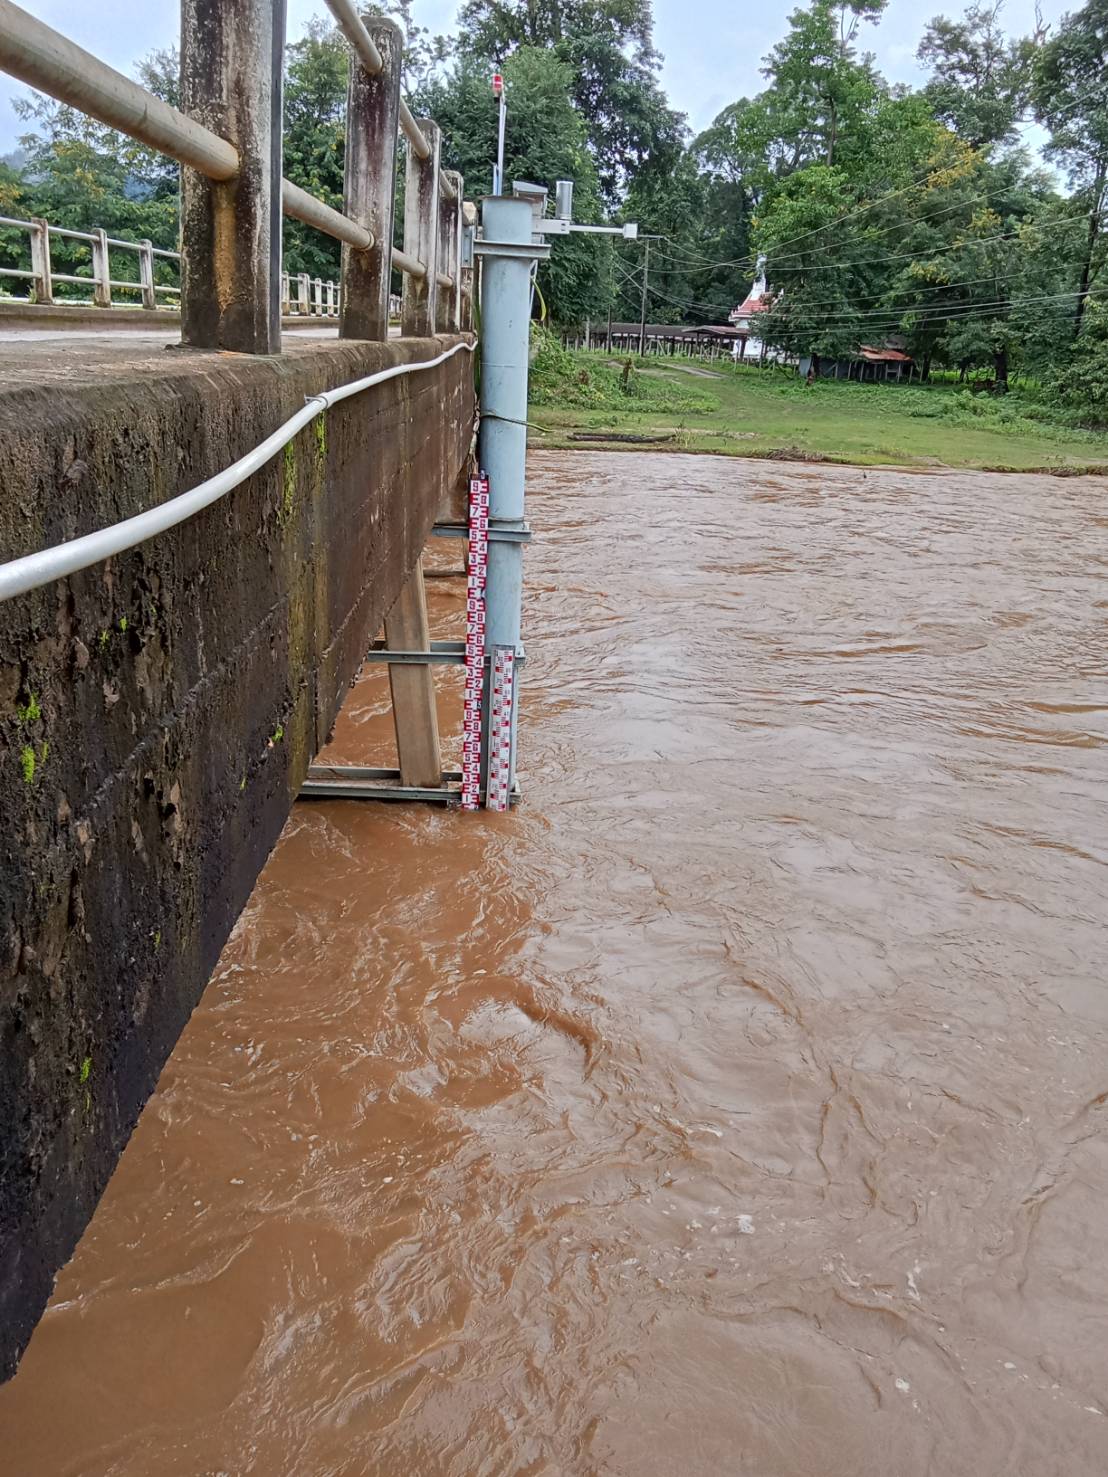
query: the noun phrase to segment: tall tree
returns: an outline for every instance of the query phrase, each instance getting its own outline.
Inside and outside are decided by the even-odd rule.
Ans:
[[[602,208],[597,177],[588,146],[585,122],[571,102],[572,68],[545,50],[522,45],[504,63],[505,84],[511,99],[505,149],[506,179],[521,178],[551,185],[558,177],[575,180],[574,216],[583,222],[596,221]],[[491,191],[491,165],[495,154],[497,107],[485,66],[473,55],[463,53],[449,72],[427,86],[423,102],[443,129],[444,164],[465,174],[467,194],[477,196]],[[539,275],[540,288],[552,317],[573,324],[606,309],[610,272],[608,243],[601,237],[573,236],[561,238]]]
[[[855,44],[862,21],[878,21],[888,0],[812,0],[808,7],[791,13],[788,34],[770,52],[762,72],[769,80],[772,109],[779,117],[779,128],[793,139],[792,169],[818,158],[831,167],[838,161],[841,139],[849,134],[859,112],[870,107],[881,86],[870,54],[857,55]]]
[[[1064,18],[1055,37],[1041,49],[1034,77],[1033,102],[1037,118],[1051,133],[1044,153],[1066,171],[1071,190],[1071,207],[1085,216],[1086,224],[1073,329],[1074,338],[1080,334],[1089,293],[1105,264],[1105,210],[1108,205],[1108,12],[1102,0],[1092,0],[1081,10]]]
[[[1016,126],[1029,102],[1033,58],[1045,32],[1040,21],[1032,37],[1007,38],[999,22],[1005,0],[971,4],[960,21],[937,15],[929,24],[916,54],[919,61],[932,69],[924,92],[936,115],[975,149],[1012,142],[1016,135]]]
[[[293,182],[334,208],[342,209],[345,144],[345,117],[350,58],[349,47],[337,29],[318,19],[310,24],[304,37],[286,47],[284,101],[284,173]],[[284,222],[284,257],[293,271],[336,280],[340,269],[340,243],[301,222],[288,219]]]
[[[670,109],[656,77],[660,60],[653,46],[651,0],[466,0],[459,13],[459,51],[486,65],[501,64],[521,46],[545,51],[569,67],[569,93],[585,124],[588,142],[604,199],[613,208],[630,179],[646,168],[664,172],[677,160],[683,141],[683,119]]]

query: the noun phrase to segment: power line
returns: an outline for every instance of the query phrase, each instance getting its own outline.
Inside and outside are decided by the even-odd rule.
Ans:
[[[1050,302],[1069,301],[1083,297],[1094,300],[1108,299],[1108,293],[1099,293],[1077,289],[1069,292],[1008,299],[998,299],[982,304],[969,303],[949,307],[938,305],[935,312],[916,314],[911,308],[894,314],[877,312],[873,315],[878,321],[860,323],[861,327],[875,330],[894,331],[905,317],[918,316],[923,326],[935,322],[948,322],[981,317],[1001,317],[1015,309]],[[806,321],[803,327],[791,329],[786,325],[776,325],[783,334],[809,332],[814,327],[848,328],[866,318],[866,314],[841,313],[817,315]]]
[[[779,241],[773,248],[774,252],[855,218],[875,206],[900,197],[957,168],[958,164],[946,165],[930,165],[921,178],[907,185],[874,197],[846,213],[796,236]],[[678,242],[669,237],[662,237],[675,250],[685,252],[685,259],[675,258],[680,270],[693,271],[700,265],[706,270],[731,266],[754,266],[758,257],[754,255],[715,263],[688,251]],[[1098,84],[1077,97],[1058,117],[1074,111],[1091,98],[1103,98],[1108,108],[1108,93],[1103,92],[1103,84]],[[1020,187],[1014,184],[979,194],[974,200],[987,200],[999,195],[1012,193]],[[963,201],[913,219],[921,221],[956,210],[971,202]],[[777,258],[777,263],[808,254],[803,252]],[[983,150],[972,150],[963,163],[982,155]],[[895,222],[878,230],[882,233],[895,229],[903,223]],[[826,243],[825,249],[846,243]]]

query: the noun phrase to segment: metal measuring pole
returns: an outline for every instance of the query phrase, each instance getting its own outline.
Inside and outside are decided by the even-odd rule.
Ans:
[[[489,479],[489,531],[486,603],[486,647],[491,662],[496,647],[507,647],[520,659],[523,546],[530,536],[525,521],[525,476],[529,343],[533,265],[549,255],[550,245],[532,240],[535,220],[530,201],[508,195],[484,198],[481,205],[482,236],[474,251],[482,258],[481,333],[480,461]],[[515,699],[513,703],[509,787],[514,784],[516,716],[519,708],[517,671]],[[486,701],[482,751],[487,764],[489,715]]]

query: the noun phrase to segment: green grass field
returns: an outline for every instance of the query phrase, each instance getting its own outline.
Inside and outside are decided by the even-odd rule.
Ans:
[[[1001,399],[949,385],[904,386],[823,381],[808,387],[790,372],[658,358],[647,360],[624,381],[619,362],[600,353],[570,352],[549,341],[542,343],[532,367],[531,441],[534,447],[619,447],[817,460],[866,465],[950,466],[1000,470],[1090,471],[1108,474],[1108,432],[1086,430],[1070,424],[1036,396],[1016,390]]]

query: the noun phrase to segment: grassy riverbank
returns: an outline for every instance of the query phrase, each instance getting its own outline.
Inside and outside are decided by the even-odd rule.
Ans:
[[[626,374],[623,363],[604,354],[566,351],[546,337],[532,367],[532,444],[538,447],[632,447],[863,464],[942,465],[1001,470],[1108,471],[1108,432],[1080,428],[1030,393],[1017,390],[1000,399],[947,384],[914,387],[822,381],[810,387],[785,371],[659,358],[639,362]]]

